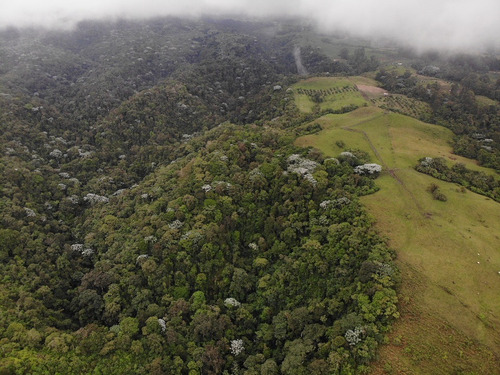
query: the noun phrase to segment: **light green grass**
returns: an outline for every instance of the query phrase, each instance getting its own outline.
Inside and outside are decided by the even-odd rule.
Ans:
[[[487,174],[498,175],[493,170],[479,166],[476,161],[453,154],[451,144],[453,133],[449,130],[440,126],[426,123],[410,117],[399,114],[387,112],[375,107],[363,107],[349,113],[337,115],[333,114],[325,115],[314,121],[320,124],[324,131],[318,133],[301,137],[297,139],[296,143],[304,147],[311,146],[319,149],[326,155],[336,157],[343,151],[335,142],[342,140],[348,148],[356,148],[365,149],[372,157],[373,162],[382,162],[376,158],[363,134],[346,130],[348,128],[360,130],[365,132],[377,148],[381,156],[390,168],[413,168],[417,163],[419,159],[427,156],[444,158],[450,164],[459,162],[465,164],[467,168],[483,172]],[[399,147],[395,158],[395,146]]]
[[[316,106],[320,110],[339,110],[347,106],[354,105],[360,107],[368,103],[357,89],[355,84],[348,79],[344,78],[330,77],[315,77],[300,82],[292,86],[294,93],[295,102],[300,111],[306,113],[312,112]],[[303,90],[307,90],[307,92],[317,92],[321,94],[323,101],[318,104],[313,102],[310,95],[306,94]],[[327,92],[331,89],[336,92]]]
[[[486,107],[492,105],[497,105],[498,103],[497,101],[484,96],[476,95],[476,101],[478,105],[482,107]]]
[[[376,86],[376,87],[380,85],[380,83],[373,78],[368,76],[352,76],[348,78],[350,82],[351,82],[356,85],[361,84],[361,85]]]
[[[306,113],[310,113],[313,111],[315,104],[307,95],[303,95],[296,93],[294,93],[294,97],[295,103],[300,111]]]
[[[499,359],[495,353],[500,353],[500,273],[500,205],[489,198],[462,189],[454,184],[440,181],[412,169],[419,159],[425,156],[442,157],[450,162],[463,162],[468,168],[495,174],[491,170],[478,166],[475,161],[453,155],[449,144],[453,135],[448,129],[435,125],[428,124],[400,114],[388,113],[376,107],[360,108],[348,114],[324,116],[316,120],[324,129],[319,133],[298,138],[297,145],[315,147],[328,156],[336,156],[342,151],[335,142],[342,139],[347,148],[359,148],[368,152],[374,162],[385,164],[386,169],[377,181],[381,191],[361,199],[376,220],[379,231],[388,237],[391,245],[397,252],[403,280],[401,291],[402,315],[391,336],[392,344],[382,348],[379,362],[374,366],[373,374],[384,374],[384,363],[389,362],[397,374],[436,374],[459,373],[500,374]],[[435,201],[426,189],[434,182],[448,198],[447,202]],[[368,139],[377,150],[379,158],[373,151]],[[347,128],[356,129],[365,133],[348,131]],[[387,172],[388,168],[397,178]]]
[[[439,181],[410,169],[404,169],[396,172],[408,190],[387,175],[382,177],[378,183],[381,188],[375,195],[363,197],[363,202],[376,218],[378,230],[390,238],[390,245],[398,251],[398,264],[404,275],[414,273],[418,283],[404,278],[400,298],[411,304],[396,327],[392,337],[404,335],[406,346],[395,348],[385,348],[381,356],[387,355],[394,362],[402,364],[401,373],[427,374],[432,373],[453,373],[458,367],[479,374],[498,374],[498,360],[492,356],[499,351],[500,301],[497,294],[500,287],[500,255],[499,251],[500,215],[498,204],[482,196],[469,192],[462,193],[456,185]],[[431,183],[436,183],[447,197],[447,202],[434,201],[426,189]],[[447,351],[446,361],[434,353]],[[469,356],[460,355],[467,350],[472,350]],[[410,352],[404,350],[412,347]],[[420,360],[421,355],[427,359]]]
[[[328,77],[314,77],[307,79],[303,80],[297,83],[292,86],[294,88],[299,88],[317,90],[342,87],[347,85],[352,86],[351,82],[348,78]]]

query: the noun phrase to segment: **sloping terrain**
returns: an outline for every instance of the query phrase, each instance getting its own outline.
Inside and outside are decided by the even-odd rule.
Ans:
[[[69,33],[27,31],[1,37],[0,55],[5,62],[0,71],[0,324],[0,373],[61,374],[218,374],[226,372],[253,374],[316,374],[364,371],[397,315],[395,286],[398,276],[392,252],[373,229],[373,223],[359,203],[360,197],[376,190],[373,179],[358,174],[348,162],[339,163],[294,145],[294,125],[306,121],[295,105],[289,87],[297,78],[288,74],[294,67],[292,42],[273,36],[263,36],[258,25],[219,21],[183,21],[169,19],[144,22],[86,23]],[[310,71],[319,70],[328,59],[309,49],[304,61]],[[348,94],[366,102],[352,83],[346,80]]]
[[[450,131],[415,120],[432,118],[454,130],[454,150],[477,159],[484,165],[499,165],[498,90],[489,77],[468,75],[467,59],[460,58],[441,78],[414,74],[439,71],[415,57],[415,69],[387,62],[396,69],[381,68],[375,55],[388,57],[388,50],[359,47],[350,40],[314,36],[298,21],[160,18],[140,21],[84,22],[68,33],[36,29],[0,31],[0,356],[0,374],[238,374],[341,375],[367,372],[381,343],[387,342],[373,371],[404,373],[496,373],[498,366],[498,306],[494,291],[498,289],[498,210],[495,202],[467,191],[467,179],[456,187],[415,171],[416,164],[429,166],[424,172],[453,181],[471,175],[482,189],[499,187],[488,183],[497,174],[449,152]],[[309,72],[324,76],[299,81],[296,53]],[[399,309],[405,314],[389,335],[389,329],[398,315],[396,287],[401,282]],[[465,79],[462,86],[447,81],[458,74]],[[333,61],[314,46],[318,42],[334,57]],[[399,271],[388,242],[399,252]],[[442,172],[451,161],[464,163]],[[498,61],[481,57],[492,68]],[[476,98],[470,87],[484,96]],[[380,179],[377,164],[384,166]],[[464,167],[487,175],[469,173]]]
[[[367,103],[356,86],[347,79],[331,78],[311,78],[306,80],[301,81],[293,86],[295,97],[295,101],[299,109],[303,112],[309,113],[313,111],[315,107],[319,110],[346,111],[353,108],[361,106]]]
[[[413,170],[419,159],[426,156],[439,157],[465,164],[469,168],[495,173],[477,166],[473,161],[452,154],[449,143],[453,134],[447,129],[373,107],[368,107],[340,115],[327,115],[315,121],[324,129],[318,133],[299,138],[296,143],[302,146],[313,146],[334,158],[347,148],[361,149],[370,154],[372,161],[383,165],[384,171],[377,181],[380,191],[362,199],[376,220],[379,231],[388,237],[390,245],[398,252],[398,264],[402,273],[401,301],[402,317],[396,324],[388,345],[381,350],[379,363],[375,368],[375,373],[427,374],[434,373],[498,373],[500,342],[500,303],[496,293],[500,287],[500,211],[497,203],[490,199],[463,189],[453,184],[439,181]],[[426,188],[433,183],[437,184],[448,199],[444,202],[434,200]]]

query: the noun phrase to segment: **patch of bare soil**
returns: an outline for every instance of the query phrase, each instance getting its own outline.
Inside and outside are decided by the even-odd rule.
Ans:
[[[388,92],[382,88],[374,86],[365,85],[361,85],[360,84],[356,85],[358,89],[361,93],[366,95],[371,98],[376,97],[383,96],[383,94]]]

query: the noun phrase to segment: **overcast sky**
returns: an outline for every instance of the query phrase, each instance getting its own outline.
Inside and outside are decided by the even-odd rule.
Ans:
[[[131,18],[165,15],[184,15],[199,16],[205,14],[216,15],[247,14],[253,16],[305,16],[312,19],[323,30],[346,30],[361,36],[376,36],[393,38],[418,48],[471,49],[481,49],[492,45],[499,46],[500,26],[500,0],[83,0],[0,0],[0,26],[24,26],[41,25],[51,27],[69,27],[79,20],[92,18],[97,19],[122,17]]]

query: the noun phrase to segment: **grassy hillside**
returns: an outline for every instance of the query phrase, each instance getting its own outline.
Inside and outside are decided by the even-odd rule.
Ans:
[[[384,172],[377,182],[381,189],[375,194],[364,197],[363,201],[377,221],[380,232],[388,237],[391,245],[398,252],[398,263],[402,273],[401,303],[402,317],[395,326],[388,345],[381,350],[379,362],[374,366],[374,373],[420,374],[443,373],[498,374],[499,357],[495,353],[500,352],[500,301],[497,296],[500,285],[500,254],[498,250],[500,227],[500,212],[498,204],[492,200],[417,172],[413,168],[419,158],[426,156],[439,156],[451,161],[464,163],[468,168],[495,173],[479,166],[472,161],[452,154],[449,144],[453,135],[449,130],[372,106],[341,115],[326,115],[316,121],[323,129],[320,133],[299,138],[296,143],[302,146],[312,146],[333,157],[349,148],[360,149],[369,153],[373,162],[384,165]],[[434,182],[449,199],[445,202],[434,200],[426,188]]]

